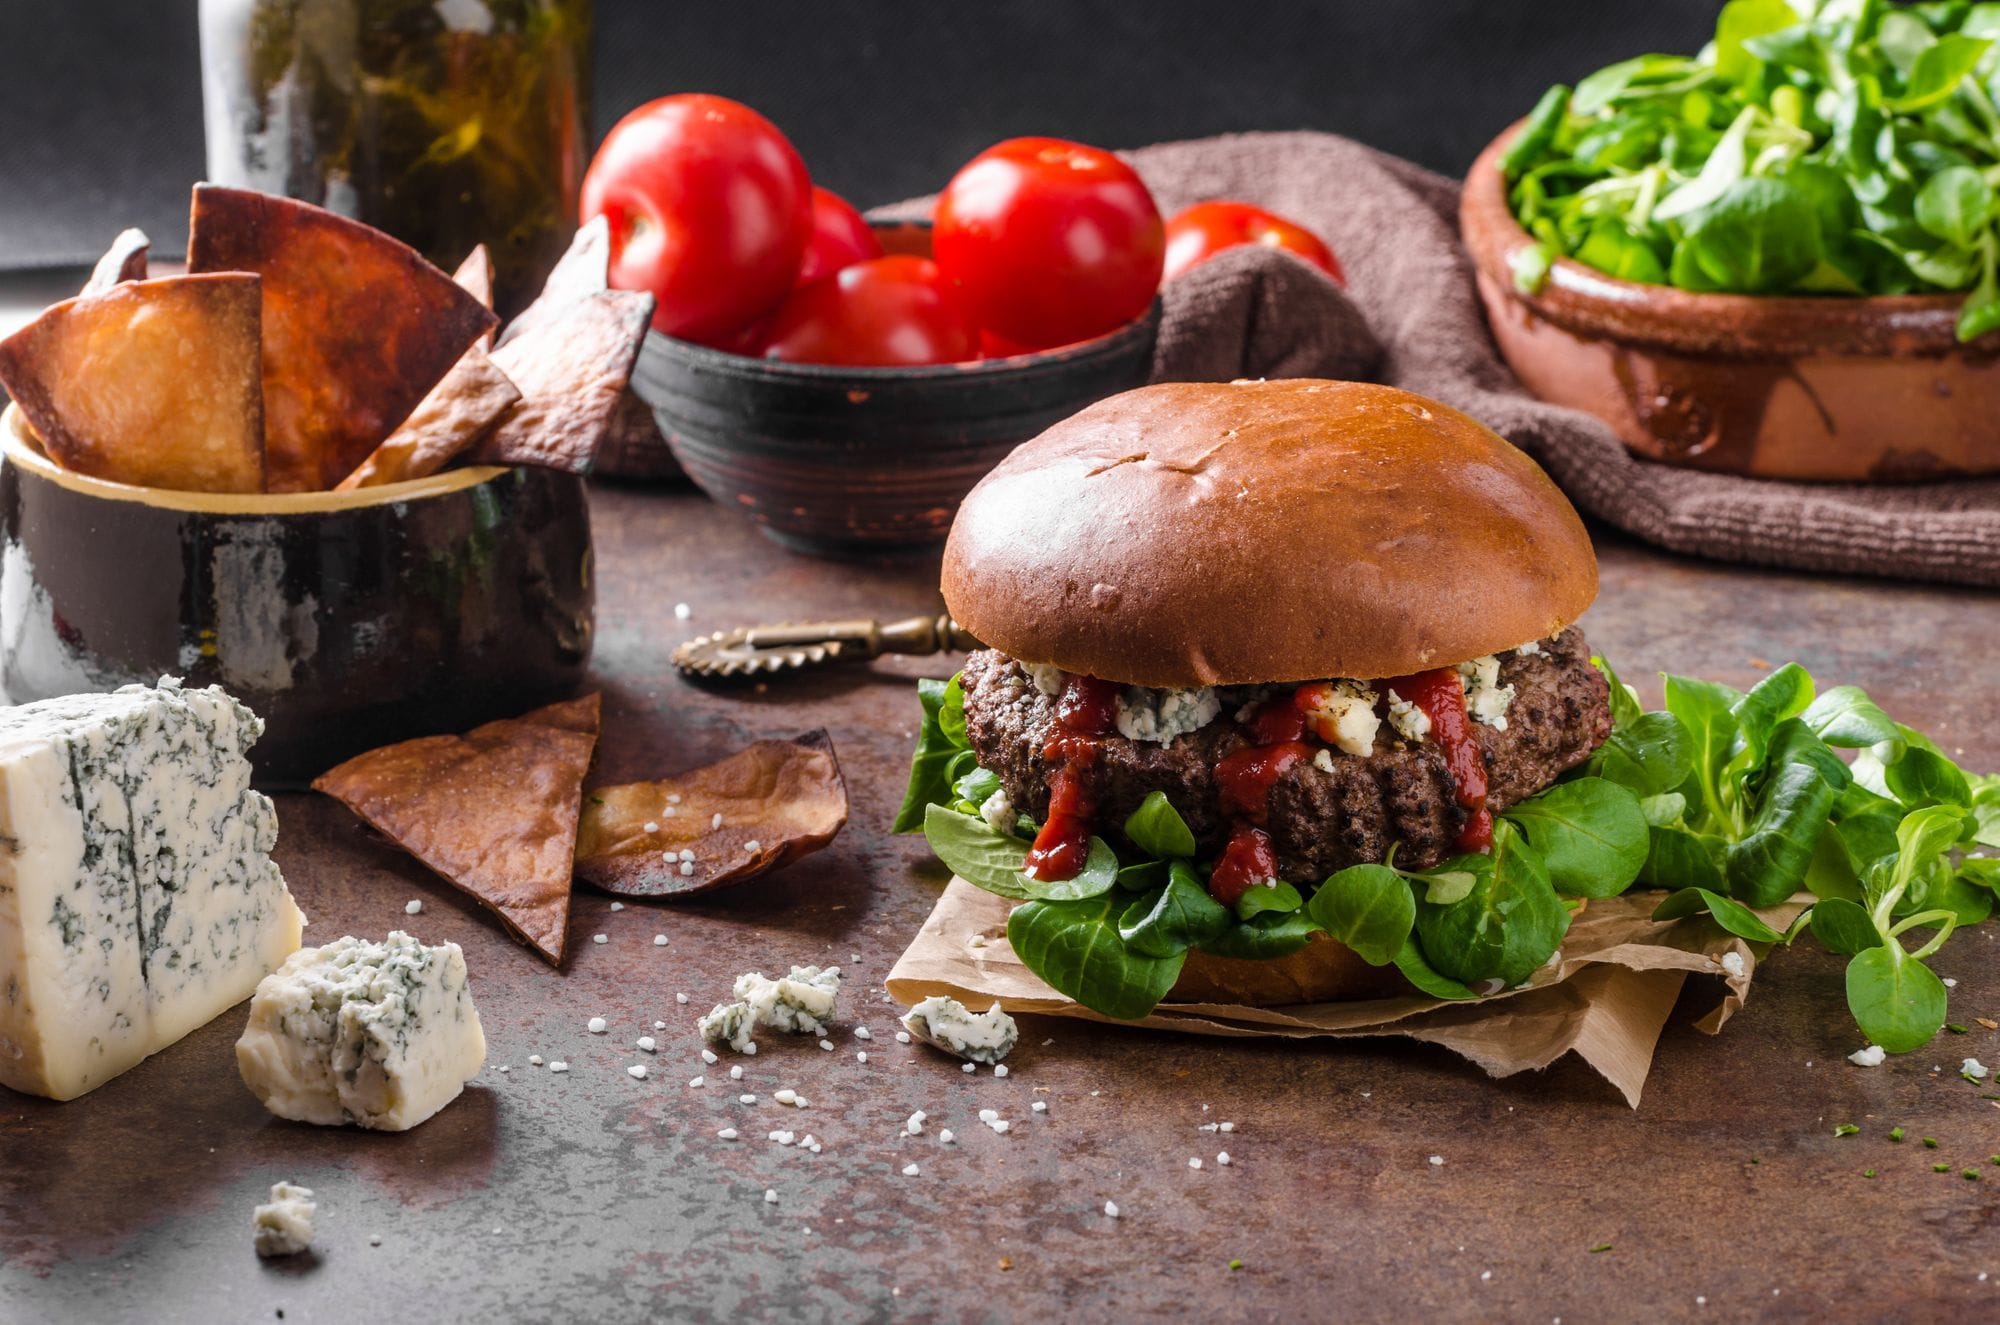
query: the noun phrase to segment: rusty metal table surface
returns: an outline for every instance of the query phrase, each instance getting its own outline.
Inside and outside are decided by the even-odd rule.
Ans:
[[[942,887],[920,839],[889,836],[917,711],[908,678],[948,665],[909,660],[752,690],[699,690],[676,679],[666,653],[685,634],[746,620],[932,609],[935,558],[881,566],[836,565],[784,554],[728,512],[685,492],[601,488],[594,493],[602,619],[595,665],[607,712],[597,777],[632,779],[708,761],[756,737],[824,726],[834,734],[852,795],[851,825],[831,848],[783,874],[692,904],[627,906],[579,888],[569,962],[559,973],[509,941],[487,915],[321,797],[281,796],[279,860],[311,923],[308,942],[399,927],[464,945],[490,1045],[489,1067],[457,1103],[411,1134],[383,1135],[289,1124],[269,1117],[239,1081],[232,1059],[240,1008],[82,1100],[62,1105],[0,1092],[0,1320],[149,1321],[553,1320],[1144,1317],[1498,1320],[1993,1318],[2000,1296],[2000,1104],[1956,1072],[1966,1055],[2000,1064],[2000,1037],[1972,1019],[2000,1015],[1999,922],[1953,940],[1937,961],[1967,1033],[1869,1071],[1843,1059],[1863,1042],[1846,1016],[1837,961],[1803,943],[1763,966],[1748,1008],[1715,1039],[1693,1029],[1691,995],[1669,1024],[1637,1112],[1575,1060],[1497,1083],[1445,1051],[1389,1041],[1221,1041],[1028,1018],[1005,1080],[897,1042],[882,979]],[[1821,676],[1856,682],[1979,768],[2000,767],[2000,596],[1732,569],[1675,559],[1598,530],[1604,589],[1584,628],[1632,679],[1666,667],[1747,685],[1759,660],[1799,659]],[[769,1037],[738,1085],[700,1063],[693,1021],[742,970],[836,961],[850,973],[831,1053],[800,1037]],[[249,1209],[277,1179],[308,1184],[321,1199],[316,1258],[261,1264],[250,1250]],[[818,1156],[763,1139],[781,1126],[824,1139]],[[812,1101],[802,1114],[769,1103],[787,1085]],[[977,1123],[987,1106],[1015,1121],[1005,1136]],[[529,1066],[531,1053],[573,1064],[566,1076]],[[633,1046],[663,1020],[657,1057]],[[915,1109],[931,1116],[924,1136],[903,1134]]]

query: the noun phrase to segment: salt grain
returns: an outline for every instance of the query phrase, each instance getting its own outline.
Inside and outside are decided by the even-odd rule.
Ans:
[[[904,1166],[901,1171],[904,1176],[911,1177],[919,1176],[920,1172],[919,1165],[913,1162]]]
[[[647,1072],[647,1068],[642,1064],[634,1064],[627,1068],[628,1074],[635,1079],[641,1080],[645,1079]]]
[[[653,1036],[642,1036],[637,1039],[636,1047],[643,1051],[650,1053],[657,1052],[657,1042]]]
[[[409,915],[416,915],[421,913],[422,909],[422,903],[420,899],[412,899],[405,904],[405,912]]]
[[[911,1042],[911,1038],[907,1031],[899,1031],[895,1033],[895,1040],[900,1043],[907,1044]]]
[[[552,1073],[567,1073],[570,1069],[569,1064],[565,1061],[558,1060],[550,1063],[547,1069]]]
[[[679,620],[687,620],[691,618],[692,613],[690,605],[684,601],[675,605],[673,610],[675,617]]]
[[[1031,1111],[1038,1113],[1047,1113],[1047,1102],[1038,1100],[1031,1103]]]
[[[717,1063],[718,1059],[716,1054],[711,1050],[705,1048],[701,1050],[701,1057],[705,1064],[713,1065]]]
[[[776,1204],[778,1200],[778,1195],[775,1189],[766,1189],[763,1198],[766,1203],[771,1204]]]
[[[1429,1157],[1429,1164],[1434,1167],[1441,1167],[1445,1163],[1444,1158],[1440,1155],[1433,1155]]]
[[[754,853],[760,849],[761,845],[760,841],[756,839],[751,839],[746,841],[743,845],[745,852]]]
[[[587,1023],[587,1031],[592,1034],[605,1034],[609,1025],[604,1017],[591,1017]]]
[[[866,1026],[858,1026],[853,1029],[853,1034],[856,1039],[866,1041],[871,1039],[871,1034]]]
[[[718,1138],[725,1140],[732,1141],[738,1139],[738,1134],[737,1129],[730,1127],[725,1127],[717,1131]]]
[[[951,1130],[947,1129],[942,1129],[939,1134],[939,1139],[942,1144],[950,1144],[954,1142],[955,1136]]]
[[[1105,1215],[1109,1218],[1116,1219],[1120,1218],[1120,1210],[1118,1206],[1115,1202],[1107,1200],[1104,1204],[1103,1210]]]
[[[1202,1168],[1202,1160],[1198,1157],[1190,1157],[1187,1162],[1189,1169],[1198,1170]]]
[[[739,1065],[731,1067],[729,1071],[730,1079],[740,1081],[744,1076],[743,1068]]]
[[[689,1087],[694,1088],[702,1088],[705,1084],[705,1077],[699,1075],[690,1079],[688,1083]]]
[[[592,939],[593,943],[602,945],[608,943],[608,936],[602,933],[598,933],[593,935]]]
[[[1009,1074],[1009,1069],[1004,1063],[994,1065],[992,1075],[997,1078],[1006,1078]]]
[[[1232,1162],[1229,1153],[1225,1151],[1217,1154],[1215,1163],[1220,1166],[1229,1166]]]

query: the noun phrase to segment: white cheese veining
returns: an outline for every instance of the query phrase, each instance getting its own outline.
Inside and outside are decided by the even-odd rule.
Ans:
[[[0,1084],[63,1101],[90,1091],[240,1002],[298,945],[303,921],[270,854],[278,833],[270,800],[251,789],[247,751],[263,730],[260,719],[217,687],[189,691],[171,677],[155,688],[139,686],[0,709]]]
[[[271,1112],[287,1119],[330,1126],[350,1123],[373,1130],[403,1131],[422,1123],[456,1098],[485,1063],[485,1039],[471,996],[463,953],[456,943],[429,947],[398,930],[381,943],[349,936],[319,948],[300,950],[258,985],[236,1053],[243,1080]]]
[[[974,1063],[999,1064],[1017,1043],[1018,1031],[1016,1024],[997,1002],[985,1013],[973,1014],[957,1000],[944,996],[931,996],[915,1004],[901,1019],[909,1035]]]

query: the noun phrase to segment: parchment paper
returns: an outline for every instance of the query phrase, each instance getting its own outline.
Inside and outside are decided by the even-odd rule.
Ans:
[[[1007,1011],[1083,1018],[1112,1024],[1225,1036],[1401,1036],[1445,1046],[1498,1077],[1547,1066],[1567,1052],[1576,1052],[1637,1107],[1661,1029],[1689,973],[1721,976],[1726,993],[1696,1025],[1714,1034],[1747,999],[1760,947],[1728,934],[1704,915],[1662,923],[1649,918],[1664,894],[1644,891],[1592,902],[1571,927],[1555,960],[1520,987],[1473,1002],[1446,1002],[1422,996],[1264,1008],[1229,1005],[1163,1003],[1143,1021],[1118,1022],[1081,1007],[1044,984],[1015,956],[1004,935],[1012,903],[954,878],[886,980],[890,996],[907,1006],[935,994],[949,995],[980,1011],[997,1001]],[[1811,900],[1804,895],[1758,914],[1781,932]],[[1741,963],[1723,962],[1733,952]]]

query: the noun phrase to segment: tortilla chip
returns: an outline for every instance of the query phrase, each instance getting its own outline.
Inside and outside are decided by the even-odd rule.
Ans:
[[[204,184],[194,189],[188,260],[190,272],[253,271],[263,275],[263,353],[268,487],[274,492],[330,488],[360,465],[415,408],[471,344],[498,322],[490,311],[409,247],[368,226],[295,200]]]
[[[582,784],[596,744],[600,723],[600,697],[593,694],[456,735],[419,738],[361,754],[314,780],[314,788],[338,799],[445,879],[498,913],[509,929],[557,966],[563,959]]]
[[[662,896],[695,893],[745,880],[796,861],[831,842],[847,821],[847,796],[832,742],[822,729],[790,741],[763,740],[723,760],[662,781],[596,788],[587,796],[577,840],[576,874],[604,891],[626,896]],[[692,861],[681,860],[682,851],[692,852]]]
[[[474,247],[453,274],[453,281],[472,295],[490,312],[495,308],[496,271],[489,250],[481,242]],[[494,330],[490,328],[476,342],[482,349],[491,350],[494,346]]]
[[[112,284],[111,289],[58,303],[0,344],[0,380],[39,435],[49,456],[68,470],[116,482],[183,491],[246,493],[263,488],[263,456],[259,277],[231,272]]]
[[[609,289],[610,236],[608,219],[600,214],[579,228],[565,252],[552,269],[536,299],[509,323],[499,335],[498,344],[502,345],[532,330],[545,327],[572,306],[593,294]]]
[[[622,291],[601,291],[571,305],[560,316],[498,347],[492,358],[522,391],[523,399],[482,441],[476,454],[482,462],[498,464],[528,464],[580,473],[588,470],[617,413],[651,317],[654,300],[650,294]]]
[[[146,280],[148,275],[149,238],[142,230],[129,228],[120,233],[97,263],[81,294],[101,293],[120,283]]]
[[[477,343],[467,351],[410,416],[356,470],[337,485],[336,492],[403,481],[437,473],[470,448],[522,399],[521,392]]]

